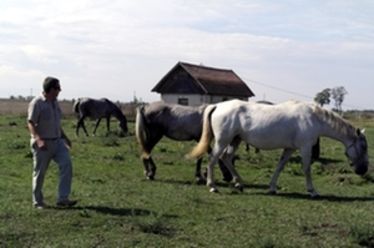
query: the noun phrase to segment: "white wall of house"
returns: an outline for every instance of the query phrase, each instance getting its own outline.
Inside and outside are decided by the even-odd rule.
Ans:
[[[190,106],[197,106],[206,103],[215,103],[224,101],[236,98],[237,99],[239,99],[247,101],[249,99],[245,97],[241,98],[229,96],[217,96],[207,95],[187,94],[162,94],[161,96],[161,100],[165,102],[172,103],[182,104]]]
[[[192,106],[196,106],[200,105],[204,103],[203,95],[191,94],[162,94],[161,96],[161,100],[162,100],[169,103],[181,103],[181,101],[185,101],[186,98],[187,100],[187,104],[184,105]]]

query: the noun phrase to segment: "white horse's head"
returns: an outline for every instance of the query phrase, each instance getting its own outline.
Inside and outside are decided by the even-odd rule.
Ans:
[[[351,162],[351,166],[354,166],[355,173],[359,175],[363,175],[367,172],[368,168],[368,163],[369,165],[367,150],[368,152],[368,147],[365,135],[364,136],[364,131],[365,130],[361,131],[357,128],[357,137],[354,139],[353,143],[346,147],[346,155],[350,160]]]

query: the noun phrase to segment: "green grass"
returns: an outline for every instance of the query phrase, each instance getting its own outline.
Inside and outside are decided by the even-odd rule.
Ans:
[[[218,170],[216,177],[219,182],[219,194],[209,193],[207,186],[194,184],[194,161],[185,160],[184,155],[192,148],[193,142],[178,143],[164,138],[154,150],[154,159],[158,168],[155,182],[144,180],[143,168],[134,136],[118,137],[113,133],[106,137],[103,124],[95,137],[86,137],[82,135],[78,138],[74,136],[75,119],[64,120],[64,127],[73,142],[72,157],[74,165],[73,191],[72,198],[80,200],[76,208],[63,210],[55,208],[36,210],[31,207],[31,182],[32,160],[29,148],[29,136],[25,123],[25,117],[1,116],[0,121],[0,247],[312,247],[374,247],[374,181],[373,168],[367,177],[361,178],[353,173],[344,155],[344,147],[339,143],[326,139],[321,140],[321,160],[313,163],[313,178],[315,186],[322,196],[315,200],[310,199],[305,190],[305,181],[297,154],[292,158],[279,179],[279,195],[267,195],[268,184],[281,151],[265,151],[255,154],[253,148],[248,154],[242,146],[236,164],[246,186],[243,193],[238,193],[229,185],[222,182]],[[52,163],[48,171],[44,187],[46,202],[53,205],[55,201],[57,182],[57,167]],[[374,124],[371,119],[355,123],[366,128],[370,158],[374,153]],[[133,134],[133,123],[129,129]],[[92,127],[87,122],[90,132]]]

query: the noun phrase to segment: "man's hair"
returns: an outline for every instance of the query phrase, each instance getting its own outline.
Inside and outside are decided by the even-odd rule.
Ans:
[[[60,81],[56,78],[52,77],[46,77],[43,83],[43,89],[45,93],[51,92],[49,91],[53,88],[57,88],[60,87],[59,82]]]

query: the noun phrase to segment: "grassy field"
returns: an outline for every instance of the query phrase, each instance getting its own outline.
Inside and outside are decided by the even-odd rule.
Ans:
[[[321,139],[321,159],[313,164],[313,177],[316,188],[322,196],[318,199],[311,200],[305,190],[304,178],[300,165],[300,159],[296,153],[280,177],[278,195],[267,195],[268,184],[281,151],[265,151],[255,154],[253,149],[248,153],[241,147],[236,165],[246,184],[244,193],[236,193],[228,183],[219,182],[219,194],[209,193],[207,186],[194,184],[194,161],[185,160],[184,155],[192,148],[193,142],[179,143],[165,139],[154,149],[154,159],[158,167],[155,181],[145,181],[138,147],[133,136],[117,137],[114,133],[106,137],[103,124],[96,137],[74,137],[75,119],[64,120],[64,127],[73,142],[72,156],[74,165],[73,191],[72,198],[80,200],[76,208],[68,209],[58,209],[53,207],[43,210],[35,210],[31,203],[31,183],[32,161],[29,145],[29,137],[25,123],[25,117],[11,116],[0,116],[0,247],[374,247],[374,173],[372,167],[369,176],[362,178],[353,173],[347,162],[343,145],[332,140]],[[51,163],[44,187],[45,201],[53,206],[55,202],[57,179],[57,167]],[[366,128],[370,158],[374,156],[374,120],[354,121],[357,126]],[[129,128],[133,135],[133,123]],[[221,177],[217,170],[217,180]]]

